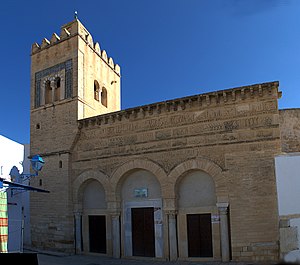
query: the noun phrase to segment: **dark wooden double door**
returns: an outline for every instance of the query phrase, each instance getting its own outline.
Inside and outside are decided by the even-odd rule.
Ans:
[[[106,220],[105,216],[95,215],[90,215],[88,220],[89,224],[89,250],[90,252],[101,253],[105,254],[106,252]]]
[[[212,237],[211,218],[211,214],[187,214],[187,224],[188,246],[188,257],[213,257]]]
[[[154,221],[154,207],[148,207],[146,208],[132,208],[131,211],[132,235],[132,252],[133,256],[155,257],[155,244]]]

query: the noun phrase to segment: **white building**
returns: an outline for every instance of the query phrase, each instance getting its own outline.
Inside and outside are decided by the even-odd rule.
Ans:
[[[283,261],[300,263],[300,188],[300,153],[290,153],[288,154],[280,155],[275,158],[275,165],[277,186],[278,198],[278,207],[280,218],[280,250]]]
[[[27,191],[8,188],[6,190],[7,194],[8,212],[8,252],[23,252],[23,244],[30,244],[29,210],[29,192]],[[11,181],[10,173],[12,168],[16,167],[20,174],[24,172],[29,172],[30,168],[30,162],[28,158],[29,152],[29,145],[24,145],[16,142],[4,136],[0,135],[0,177],[6,180]]]

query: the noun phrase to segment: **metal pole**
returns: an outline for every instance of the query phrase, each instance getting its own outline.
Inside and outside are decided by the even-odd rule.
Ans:
[[[24,220],[21,220],[21,241],[20,239],[21,243],[20,241],[20,247],[21,251],[19,252],[23,252],[23,245],[24,231]]]

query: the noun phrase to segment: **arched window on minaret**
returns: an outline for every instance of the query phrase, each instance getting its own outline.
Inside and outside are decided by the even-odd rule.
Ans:
[[[52,91],[51,84],[50,80],[47,80],[45,84],[45,104],[48,104],[52,102]]]
[[[95,79],[94,84],[94,99],[98,101],[99,101],[99,84]]]
[[[55,80],[55,90],[54,97],[54,101],[59,101],[60,99],[61,83],[61,81],[60,77],[57,77]]]
[[[101,104],[106,107],[107,107],[107,92],[106,88],[103,87],[101,91]]]

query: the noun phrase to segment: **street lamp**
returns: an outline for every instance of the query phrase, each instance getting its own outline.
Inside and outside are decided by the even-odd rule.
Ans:
[[[14,182],[20,183],[32,177],[38,176],[38,172],[41,171],[42,168],[45,162],[44,161],[42,157],[38,155],[34,155],[30,160],[32,170],[33,168],[34,173],[21,173],[20,175],[18,168],[15,166],[13,166],[10,172],[10,175]]]
[[[36,176],[38,175],[38,171],[42,171],[41,170],[45,162],[44,161],[41,156],[37,155],[36,155],[32,157],[30,161],[31,161],[31,164],[32,168],[35,172],[36,173],[32,176]]]
[[[45,162],[44,161],[42,157],[38,155],[34,155],[30,160],[32,169],[33,169],[34,173],[21,173],[20,175],[18,168],[15,166],[13,166],[9,174],[11,177],[12,181],[8,181],[4,179],[0,178],[0,188],[2,187],[3,189],[3,184],[7,184],[6,188],[11,188],[13,192],[14,189],[19,190],[27,190],[43,192],[50,192],[45,190],[37,188],[22,184],[26,180],[30,180],[31,176],[32,177],[38,176],[38,172],[42,169]]]

